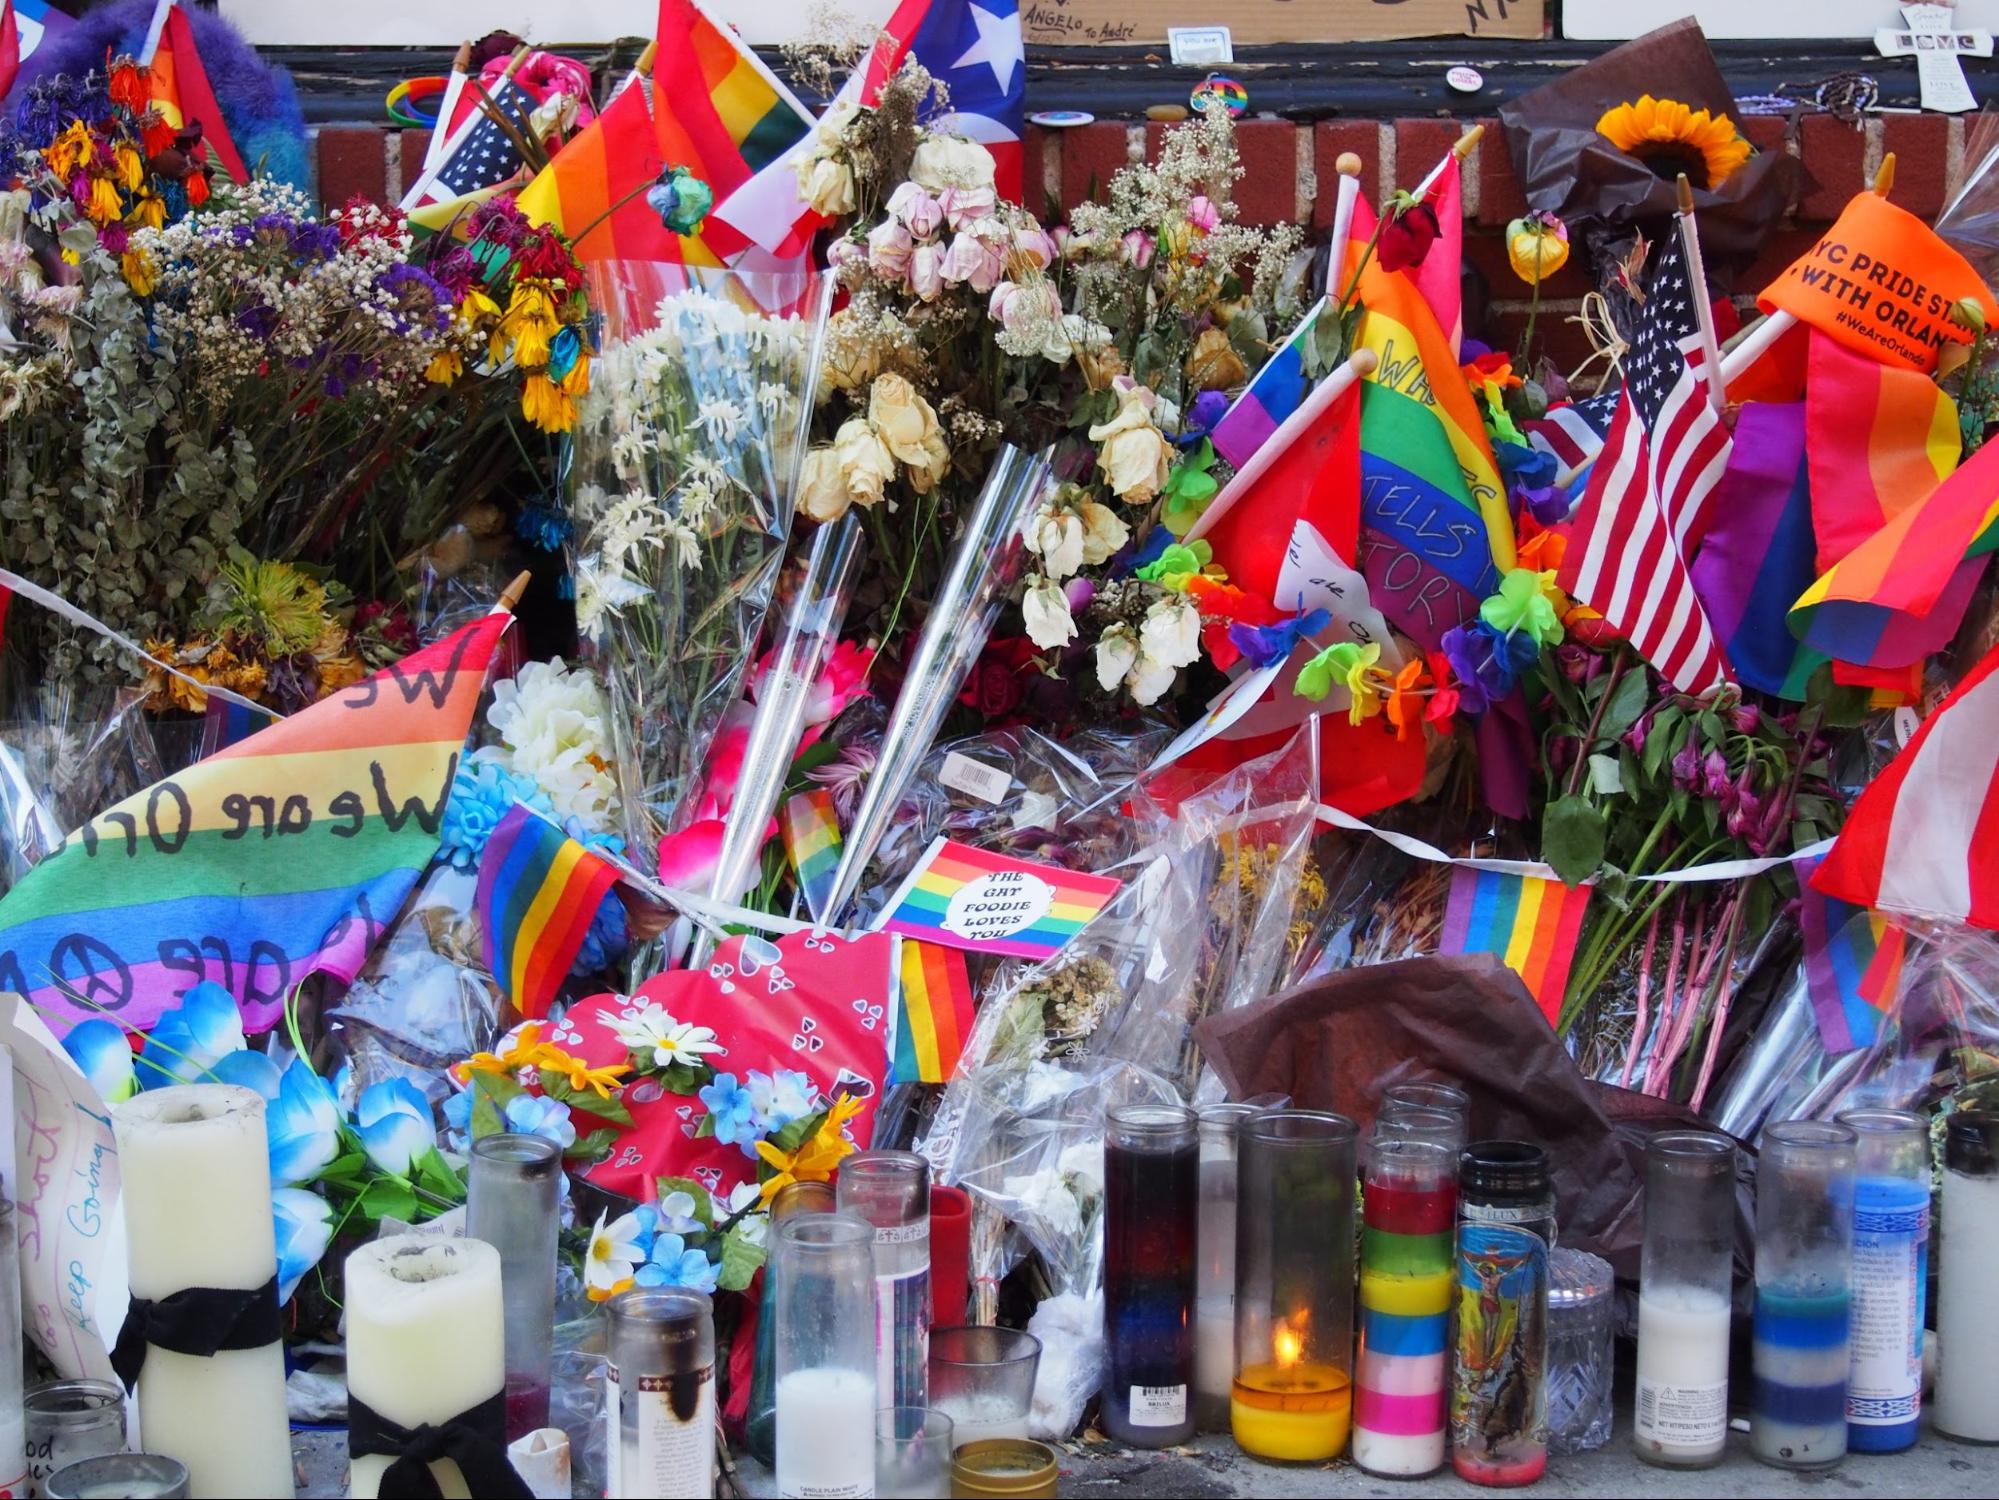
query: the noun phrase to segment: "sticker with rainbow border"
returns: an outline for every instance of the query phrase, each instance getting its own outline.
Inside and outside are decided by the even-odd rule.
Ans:
[[[1242,83],[1226,75],[1211,74],[1191,90],[1189,104],[1197,114],[1209,99],[1218,99],[1232,118],[1239,117],[1246,111],[1248,103],[1248,91]]]
[[[969,951],[1040,960],[1052,957],[1113,899],[1123,883],[1116,878],[1015,859],[940,837],[926,850],[875,926],[881,930]]]

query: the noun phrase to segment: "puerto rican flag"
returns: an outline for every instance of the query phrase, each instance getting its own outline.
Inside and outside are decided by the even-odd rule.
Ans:
[[[934,130],[965,136],[983,143],[996,159],[996,185],[1002,197],[1018,202],[1022,192],[1025,62],[1017,0],[902,0],[866,59],[850,77],[833,104],[873,105],[885,84],[912,56],[946,86],[953,112],[926,123]],[[781,257],[797,255],[824,221],[800,199],[793,161],[812,142],[809,136],[725,199],[710,215],[710,228],[718,223],[735,231],[745,242]]]

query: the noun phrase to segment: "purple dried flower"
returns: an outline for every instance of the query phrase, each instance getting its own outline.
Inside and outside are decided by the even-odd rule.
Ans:
[[[1725,809],[1732,805],[1734,793],[1727,771],[1726,759],[1718,749],[1709,752],[1702,765],[1702,795],[1708,799],[1716,802]]]
[[[1690,735],[1688,740],[1674,757],[1671,766],[1672,779],[1675,786],[1689,790],[1695,789],[1699,781],[1700,769],[1700,759],[1696,740]]]

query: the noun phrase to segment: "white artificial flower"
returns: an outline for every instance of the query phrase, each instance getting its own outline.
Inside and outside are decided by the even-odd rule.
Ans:
[[[744,417],[741,407],[727,399],[713,398],[701,401],[697,409],[696,421],[711,442],[734,443],[740,431]]]
[[[1139,635],[1141,651],[1155,660],[1176,669],[1192,664],[1199,659],[1200,618],[1197,609],[1178,594],[1167,596],[1153,603],[1141,624]]]
[[[930,193],[938,194],[948,189],[970,190],[993,189],[996,178],[996,163],[990,151],[979,143],[962,137],[940,134],[927,134],[913,153],[909,174],[910,180]]]
[[[1023,620],[1027,634],[1037,647],[1047,649],[1065,646],[1076,636],[1076,628],[1066,596],[1059,581],[1031,574],[1022,604]]]
[[[634,1279],[637,1267],[647,1258],[643,1242],[644,1231],[637,1214],[633,1211],[608,1224],[602,1213],[590,1235],[584,1262],[586,1289],[595,1295],[592,1300],[603,1300]]]
[[[576,817],[594,831],[609,831],[615,824],[619,804],[608,731],[608,706],[594,678],[586,671],[569,668],[559,659],[525,664],[513,679],[497,682],[487,722],[501,738],[511,770],[532,779],[548,795],[560,818]]]
[[[1048,504],[1031,516],[1023,527],[1023,541],[1029,551],[1041,558],[1043,574],[1054,580],[1066,579],[1084,565],[1086,550],[1084,519],[1075,511],[1065,506]]]
[[[632,1015],[617,1018],[610,1023],[614,1036],[632,1052],[651,1054],[651,1066],[662,1070],[678,1064],[698,1064],[708,1055],[724,1051],[712,1029],[679,1023],[663,1007],[649,1002],[634,1008]]]
[[[1141,707],[1151,706],[1170,689],[1177,675],[1177,669],[1156,659],[1141,649],[1126,679],[1126,684],[1134,702]]]
[[[1128,625],[1120,623],[1107,629],[1099,639],[1095,649],[1095,666],[1100,687],[1106,692],[1114,692],[1123,684],[1137,659],[1139,651],[1137,639]]]

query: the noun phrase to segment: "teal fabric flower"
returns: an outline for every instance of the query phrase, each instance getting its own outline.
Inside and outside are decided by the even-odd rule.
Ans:
[[[553,803],[533,780],[509,771],[489,759],[460,762],[440,827],[440,856],[461,872],[474,870],[493,830],[517,802],[553,817]]]
[[[682,1236],[674,1233],[660,1233],[655,1240],[648,1261],[637,1269],[634,1279],[640,1286],[678,1286],[712,1294],[717,1288],[717,1269],[703,1250],[688,1248]]]
[[[297,1188],[280,1188],[272,1194],[278,1269],[280,1306],[290,1300],[304,1275],[313,1269],[323,1257],[333,1235],[335,1216],[331,1205],[316,1193]]]
[[[237,1000],[217,983],[202,981],[191,988],[176,1007],[163,1013],[148,1034],[145,1049],[135,1064],[141,1088],[208,1081],[207,1073],[224,1055],[245,1049],[246,1041]]]

